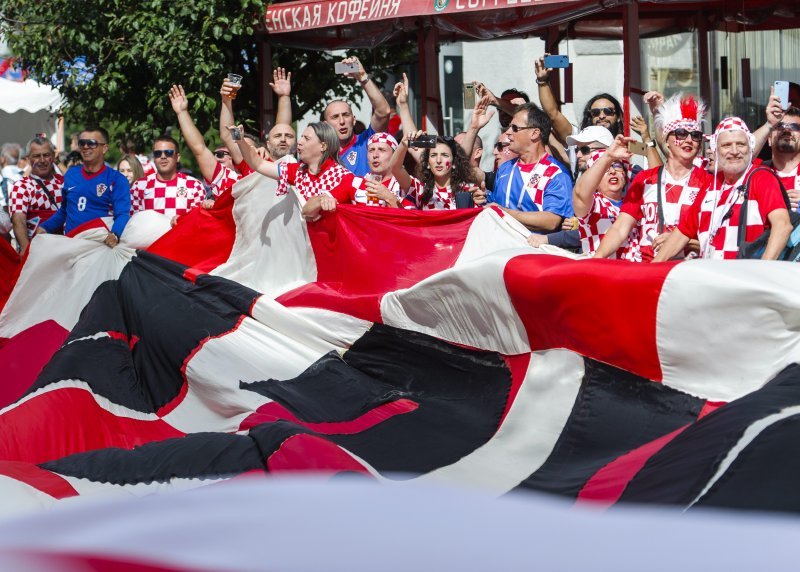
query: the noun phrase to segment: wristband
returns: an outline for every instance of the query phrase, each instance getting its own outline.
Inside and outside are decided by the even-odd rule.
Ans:
[[[368,73],[365,78],[362,80],[358,80],[361,85],[364,86],[369,82],[371,78],[370,77]]]
[[[542,80],[538,78],[536,80],[536,84],[540,86],[548,85],[549,84],[549,80],[550,79]]]

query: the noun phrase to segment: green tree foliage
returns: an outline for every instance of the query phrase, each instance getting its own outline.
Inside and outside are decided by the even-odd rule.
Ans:
[[[132,133],[149,140],[176,122],[167,97],[169,87],[174,83],[182,83],[189,97],[196,122],[202,131],[216,124],[216,108],[221,80],[230,71],[246,77],[236,101],[236,116],[252,127],[257,125],[258,68],[256,39],[267,3],[262,0],[0,0],[0,32],[24,69],[36,80],[57,87],[65,97],[68,106],[64,110],[69,122],[74,125],[96,122],[115,125],[115,131]],[[320,110],[322,100],[330,96],[346,97],[359,87],[356,82],[333,74],[333,63],[337,58],[330,53],[301,50],[275,49],[273,61],[293,72],[293,93],[295,118],[310,110]],[[407,50],[355,51],[379,82],[391,66],[408,57]],[[86,71],[71,64],[81,57],[94,76],[86,82]]]

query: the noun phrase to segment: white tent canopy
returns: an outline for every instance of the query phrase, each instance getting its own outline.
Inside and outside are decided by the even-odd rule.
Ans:
[[[52,142],[57,143],[58,133],[58,111],[62,104],[62,97],[58,91],[48,86],[29,80],[18,82],[0,78],[0,143],[13,142],[24,144],[36,133],[45,131]]]

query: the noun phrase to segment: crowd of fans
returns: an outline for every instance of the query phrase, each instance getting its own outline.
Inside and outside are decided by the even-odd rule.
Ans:
[[[643,96],[653,119],[653,136],[643,116],[629,119],[637,138],[623,136],[624,117],[620,102],[608,93],[597,94],[587,102],[578,128],[561,113],[543,57],[534,63],[539,106],[513,87],[496,96],[484,83],[474,82],[476,101],[466,131],[453,138],[430,135],[418,130],[409,107],[408,80],[404,77],[390,92],[382,91],[357,58],[345,58],[350,77],[359,82],[372,108],[370,123],[359,130],[350,103],[338,99],[328,103],[319,119],[297,136],[292,126],[291,73],[276,68],[270,86],[278,100],[275,123],[263,142],[236,124],[233,108],[239,84],[236,78],[225,79],[220,86],[220,144],[209,148],[189,113],[189,103],[182,87],[175,84],[168,94],[185,143],[196,159],[202,181],[180,170],[179,143],[168,134],[154,139],[148,156],[131,139],[121,142],[122,157],[115,169],[105,161],[110,136],[101,126],[88,126],[76,137],[74,153],[57,157],[50,141],[38,135],[25,145],[5,144],[0,150],[2,167],[0,231],[23,253],[36,233],[70,233],[97,217],[114,216],[105,244],[115,247],[132,213],[149,209],[170,216],[173,225],[194,208],[208,208],[240,178],[256,172],[277,181],[277,194],[297,193],[310,224],[345,203],[370,207],[427,210],[489,207],[518,221],[531,232],[528,241],[534,249],[548,243],[592,256],[644,262],[689,258],[781,257],[796,223],[800,183],[800,87],[793,85],[787,102],[772,94],[765,107],[765,123],[753,131],[738,117],[725,117],[710,134],[704,134],[707,106],[695,95],[678,93],[667,99],[655,91]],[[479,167],[485,148],[480,133],[496,112],[504,132],[491,146],[495,168],[487,173]],[[764,146],[769,145],[770,161],[756,159]],[[761,250],[747,249],[761,241]]]

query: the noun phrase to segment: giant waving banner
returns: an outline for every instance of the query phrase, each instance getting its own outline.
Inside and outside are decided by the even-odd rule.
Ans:
[[[0,506],[7,515],[79,496],[132,495],[196,488],[246,475],[355,472],[388,485],[440,482],[474,485],[498,495],[521,489],[547,491],[580,503],[611,505],[621,502],[800,510],[800,496],[793,494],[799,467],[792,454],[800,411],[800,301],[794,292],[800,270],[793,264],[752,261],[702,261],[656,265],[585,259],[528,248],[524,229],[494,208],[424,213],[343,205],[314,224],[303,221],[296,196],[275,197],[273,183],[251,174],[211,210],[190,212],[173,230],[160,214],[134,215],[117,249],[104,247],[105,228],[85,228],[75,237],[37,236],[0,317]]]

